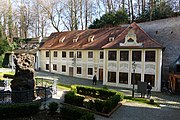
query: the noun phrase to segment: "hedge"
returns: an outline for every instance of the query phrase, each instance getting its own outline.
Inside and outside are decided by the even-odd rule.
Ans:
[[[73,85],[71,90],[74,90],[69,92],[65,95],[65,101],[63,102],[77,106],[84,107],[91,110],[104,113],[108,113],[118,105],[119,101],[122,101],[124,97],[123,93],[112,90],[107,90],[99,88],[95,88],[91,87],[81,86]],[[89,99],[89,101],[84,101],[85,97],[86,96],[90,96],[97,99]],[[79,94],[81,95],[78,95]]]
[[[116,94],[116,91],[112,90],[109,90],[101,88],[95,88],[86,86],[74,85],[73,84],[72,89],[73,91],[78,93],[78,94],[91,96],[91,97],[103,99],[108,99]]]
[[[66,99],[64,99],[65,101],[63,102],[67,103],[78,106],[81,106],[82,108],[83,104],[84,97],[75,95],[76,94],[72,91],[70,91],[66,93],[64,98]]]
[[[71,120],[94,120],[95,118],[94,119],[94,114],[86,111],[82,109],[76,107],[68,106],[64,105],[66,106],[64,106],[60,108],[61,110],[61,114],[64,119]]]
[[[23,117],[33,115],[38,113],[39,111],[39,107],[40,109],[41,103],[39,102],[34,102],[30,103],[26,103],[10,104],[0,105],[0,118],[8,118]]]

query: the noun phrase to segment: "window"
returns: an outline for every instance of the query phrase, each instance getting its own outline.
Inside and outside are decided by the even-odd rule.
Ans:
[[[49,64],[46,64],[46,70],[49,70]]]
[[[77,67],[77,74],[81,74],[81,67]]]
[[[104,59],[104,52],[102,51],[100,51],[100,59]]]
[[[74,56],[74,52],[69,52],[69,58],[73,58]]]
[[[148,62],[155,62],[155,51],[146,51],[145,54],[145,61]]]
[[[53,64],[53,70],[57,71],[57,64]]]
[[[88,75],[93,75],[93,68],[88,68]]]
[[[88,58],[93,58],[93,52],[88,52]]]
[[[131,84],[133,84],[133,81],[134,81],[134,84],[137,85],[139,80],[140,82],[141,80],[141,74],[137,73],[132,73],[131,76]],[[132,79],[134,79],[134,78],[135,75],[135,80]]]
[[[49,57],[49,51],[46,51],[46,57]]]
[[[108,72],[108,82],[111,82],[116,83],[116,72]]]
[[[77,53],[77,58],[82,58],[82,53],[83,52],[79,51]]]
[[[128,73],[125,73],[119,72],[119,83],[129,84],[128,83]]]
[[[66,52],[64,51],[62,51],[62,58],[66,58]]]
[[[141,61],[141,51],[132,51],[132,61]]]
[[[57,51],[54,51],[54,57],[57,57],[58,56]]]
[[[155,79],[155,75],[145,74],[144,77],[144,82],[145,82],[149,83],[149,81],[151,85],[154,86]]]
[[[116,55],[117,52],[115,51],[109,51],[108,54],[108,60],[112,60],[115,61],[117,57],[117,53]]]
[[[127,51],[120,51],[120,61],[129,61],[129,52]]]
[[[66,66],[64,65],[62,65],[62,72],[66,72]]]

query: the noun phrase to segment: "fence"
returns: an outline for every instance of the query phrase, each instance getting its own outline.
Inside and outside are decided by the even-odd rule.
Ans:
[[[33,100],[31,99],[36,100],[41,100],[43,101],[47,100],[47,99],[52,97],[52,87],[39,87],[34,90],[30,90],[18,91],[0,91],[0,104],[10,104],[16,102],[22,103],[26,102],[30,102]],[[31,97],[34,97],[35,94],[36,98],[35,99]]]

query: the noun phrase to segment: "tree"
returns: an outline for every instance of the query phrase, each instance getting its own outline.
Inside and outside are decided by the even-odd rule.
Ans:
[[[127,23],[128,21],[128,16],[126,12],[122,10],[118,10],[120,11],[114,12],[116,13],[112,12],[104,14],[101,18],[100,16],[100,20],[98,19],[94,20],[93,23],[88,27],[92,29],[96,28],[111,27],[118,26],[120,24]]]

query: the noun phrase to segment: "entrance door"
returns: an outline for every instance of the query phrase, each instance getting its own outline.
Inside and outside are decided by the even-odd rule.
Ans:
[[[180,93],[180,78],[176,78],[176,86],[175,91],[176,93]]]
[[[69,76],[73,76],[73,67],[69,67]]]
[[[103,81],[103,69],[99,69],[99,81]]]

